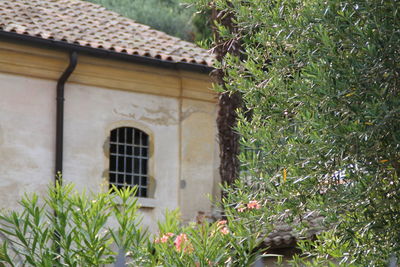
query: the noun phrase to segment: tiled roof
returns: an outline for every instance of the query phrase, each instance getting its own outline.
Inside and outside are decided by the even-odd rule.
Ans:
[[[213,56],[207,51],[198,47],[194,44],[152,29],[148,26],[137,23],[114,12],[107,10],[102,6],[79,0],[0,0],[0,31],[7,32],[13,32],[18,34],[64,42],[77,45],[132,55],[136,55],[173,62],[184,62],[212,66]]]

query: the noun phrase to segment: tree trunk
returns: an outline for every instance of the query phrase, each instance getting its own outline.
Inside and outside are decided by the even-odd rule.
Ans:
[[[237,116],[235,110],[242,106],[241,94],[237,92],[231,93],[226,91],[219,94],[219,110],[217,120],[219,146],[220,148],[220,166],[219,170],[222,183],[232,184],[238,177],[239,171],[239,163],[238,159],[239,149],[239,136],[235,129],[237,122]],[[219,62],[223,62],[224,56],[228,53],[238,56],[240,55],[240,45],[237,39],[224,40],[219,34],[215,26],[214,25],[213,30],[215,38],[214,54]],[[216,21],[223,25],[233,33],[235,33],[236,29],[232,20],[233,18],[233,14],[217,10],[214,5],[212,8],[212,21]],[[224,74],[223,69],[217,69],[213,71],[213,76],[217,83],[223,88],[225,88],[224,81],[223,82]]]

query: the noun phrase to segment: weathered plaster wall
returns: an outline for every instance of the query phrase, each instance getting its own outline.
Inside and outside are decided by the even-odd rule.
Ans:
[[[182,156],[181,191],[181,199],[180,204],[182,211],[184,220],[186,221],[194,219],[199,211],[207,213],[211,210],[212,206],[210,201],[203,201],[212,195],[215,190],[215,185],[214,181],[217,180],[214,171],[215,167],[214,162],[218,159],[214,153],[216,142],[216,131],[215,127],[216,105],[212,103],[205,103],[200,101],[184,99],[182,103],[182,131],[181,135],[182,145],[181,158]]]
[[[7,208],[14,207],[25,191],[34,192],[45,192],[48,183],[52,180],[54,165],[54,133],[55,107],[54,103],[56,82],[0,73],[0,208]]]
[[[97,87],[74,84],[69,84],[66,90],[65,137],[64,176],[67,181],[72,181],[81,188],[87,188],[97,191],[107,182],[108,158],[105,152],[109,135],[109,131],[115,127],[124,126],[133,126],[144,130],[150,133],[152,144],[151,164],[149,172],[155,182],[154,209],[147,209],[147,215],[144,219],[144,223],[151,224],[151,221],[161,217],[163,212],[166,208],[173,209],[178,207],[179,157],[179,103],[178,99],[138,93],[104,89]]]
[[[106,187],[108,165],[107,146],[110,129],[122,126],[131,126],[139,128],[147,132],[153,142],[150,161],[150,174],[154,189],[150,207],[141,209],[145,216],[144,221],[154,232],[156,220],[161,218],[165,208],[171,209],[181,206],[184,220],[193,219],[199,210],[210,214],[211,208],[207,195],[219,192],[218,187],[218,150],[215,125],[216,105],[215,97],[209,89],[210,83],[207,76],[188,72],[180,72],[140,66],[126,63],[80,56],[77,68],[66,85],[65,95],[64,180],[73,182],[81,189],[96,191]],[[66,66],[66,53],[38,48],[30,48],[17,44],[0,42],[0,207],[13,207],[24,191],[44,193],[48,183],[52,182],[54,169],[55,118],[55,94],[56,80]]]

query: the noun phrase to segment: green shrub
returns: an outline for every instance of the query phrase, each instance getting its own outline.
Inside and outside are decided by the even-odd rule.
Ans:
[[[121,258],[130,266],[250,266],[258,257],[259,253],[257,249],[261,242],[258,225],[249,217],[259,217],[266,210],[257,203],[252,201],[253,207],[243,212],[238,211],[238,205],[226,205],[226,220],[212,222],[192,223],[184,226],[179,219],[179,211],[166,211],[164,221],[158,223],[159,233],[153,236],[141,228],[137,199],[133,197],[135,189],[130,188],[119,190],[115,188],[106,193],[90,194],[76,192],[71,184],[63,186],[49,187],[48,194],[43,200],[34,194],[23,198],[20,203],[20,211],[1,212],[0,217],[0,237],[3,242],[0,251],[0,263],[16,266],[52,267],[57,266],[98,266],[114,263]],[[238,216],[240,212],[249,216]]]
[[[137,215],[138,204],[135,198],[130,197],[133,193],[133,188],[120,191],[116,190],[116,194],[104,193],[88,196],[84,193],[73,191],[73,185],[61,186],[57,184],[54,188],[50,187],[47,198],[41,201],[35,193],[32,197],[25,196],[20,202],[21,212],[14,211],[0,214],[0,231],[4,241],[0,260],[13,266],[18,262],[26,266],[100,266],[104,264],[113,262],[115,253],[111,248],[112,242],[120,249],[142,252],[143,245],[147,240],[147,234],[139,226],[140,221]],[[111,216],[118,221],[113,229],[109,225]]]

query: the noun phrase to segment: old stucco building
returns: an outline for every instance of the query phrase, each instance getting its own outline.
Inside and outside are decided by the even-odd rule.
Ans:
[[[75,183],[79,189],[85,188],[96,192],[113,184],[139,185],[139,198],[144,216],[144,223],[154,229],[155,220],[161,218],[164,210],[180,207],[185,220],[193,219],[199,211],[210,212],[212,208],[207,196],[218,193],[218,147],[216,141],[216,96],[212,90],[209,75],[212,58],[208,53],[192,44],[124,18],[97,5],[77,0],[15,0],[0,2],[0,208],[13,207],[24,192],[45,192],[48,185],[54,182],[55,170],[62,170],[64,181]]]

